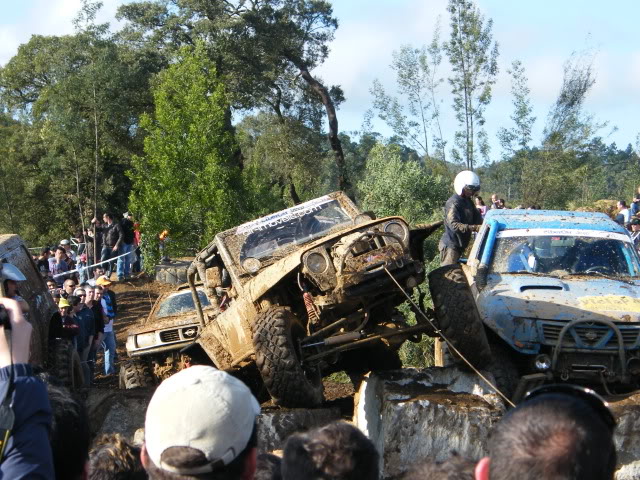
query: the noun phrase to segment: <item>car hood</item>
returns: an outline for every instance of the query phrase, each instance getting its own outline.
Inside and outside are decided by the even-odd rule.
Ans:
[[[170,328],[174,328],[192,325],[199,325],[199,321],[196,312],[189,312],[182,315],[163,317],[159,319],[150,319],[142,325],[132,328],[128,330],[128,335],[132,335],[155,331]]]
[[[527,275],[500,275],[494,274],[489,276],[487,285],[481,292],[478,299],[478,308],[483,317],[491,316],[501,311],[511,317],[562,320],[587,319],[604,319],[628,322],[640,322],[640,281],[632,284],[603,278],[585,277],[558,278]]]

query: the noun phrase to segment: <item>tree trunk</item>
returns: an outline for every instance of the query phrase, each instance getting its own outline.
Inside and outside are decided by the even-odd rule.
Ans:
[[[327,113],[328,124],[329,128],[328,138],[335,156],[335,160],[338,172],[338,185],[340,190],[347,192],[350,190],[351,185],[348,179],[346,169],[346,164],[343,151],[340,140],[338,136],[338,122],[334,104],[326,87],[314,78],[303,63],[289,56],[288,60],[292,62],[300,71],[301,76],[320,97]]]

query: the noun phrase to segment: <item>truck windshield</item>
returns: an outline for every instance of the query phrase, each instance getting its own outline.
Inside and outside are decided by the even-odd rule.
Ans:
[[[640,263],[633,245],[625,235],[595,231],[593,235],[577,236],[550,235],[546,236],[512,236],[507,232],[499,232],[496,242],[491,269],[492,273],[539,273],[557,276],[589,274],[619,277],[640,277]]]
[[[250,258],[261,259],[272,256],[277,250],[286,248],[292,245],[303,244],[323,235],[338,226],[351,223],[352,219],[338,201],[326,196],[312,201],[299,205],[238,227],[236,235],[242,234],[246,236],[240,252],[240,261]]]
[[[185,291],[174,294],[168,297],[162,302],[157,311],[156,318],[160,318],[180,314],[187,312],[195,311],[195,305],[190,290],[185,290]],[[202,290],[198,290],[198,296],[203,308],[211,304],[205,294]]]

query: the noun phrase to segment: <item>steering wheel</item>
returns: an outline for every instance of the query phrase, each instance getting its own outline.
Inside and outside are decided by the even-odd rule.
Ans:
[[[603,273],[611,273],[611,268],[608,266],[601,265],[597,265],[588,268],[584,270],[584,273],[592,273],[596,272]]]

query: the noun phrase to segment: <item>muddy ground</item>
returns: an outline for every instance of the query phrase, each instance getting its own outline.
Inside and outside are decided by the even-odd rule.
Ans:
[[[118,363],[127,358],[125,345],[127,336],[127,331],[145,320],[158,297],[163,293],[173,290],[174,286],[158,282],[145,275],[140,276],[123,282],[113,282],[112,289],[117,294],[118,314],[114,326],[116,337],[118,360],[116,367],[119,372]],[[346,415],[351,415],[353,408],[353,397],[354,391],[351,383],[344,383],[325,379],[324,384],[327,405],[337,407]],[[94,389],[118,389],[118,375],[105,376],[100,373],[104,371],[102,355],[98,354],[98,359]],[[263,408],[276,408],[269,402],[264,402]]]

